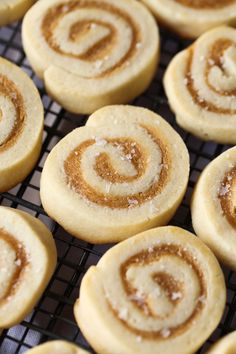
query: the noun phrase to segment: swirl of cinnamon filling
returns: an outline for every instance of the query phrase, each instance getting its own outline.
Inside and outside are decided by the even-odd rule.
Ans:
[[[121,195],[114,193],[109,193],[113,185],[120,185],[123,190],[127,189],[127,184],[134,185],[136,181],[140,184],[140,180],[146,177],[148,171],[150,174],[149,167],[150,160],[154,161],[155,157],[147,156],[140,145],[140,142],[136,142],[135,139],[125,138],[121,137],[117,139],[105,138],[85,141],[73,150],[65,161],[64,166],[68,185],[75,191],[87,200],[101,206],[106,206],[112,208],[117,208],[121,209],[137,207],[146,202],[150,201],[158,194],[162,192],[168,181],[168,176],[171,170],[171,158],[167,147],[156,133],[153,134],[151,130],[144,126],[143,128],[157,152],[156,155],[157,162],[159,159],[159,179],[157,175],[153,174],[149,183],[147,183],[148,187],[144,190],[139,188],[133,193],[121,193]],[[86,150],[90,148],[92,149],[101,146],[100,151],[95,153],[94,173],[105,182],[106,186],[105,193],[89,185],[88,180],[84,177],[82,169],[82,163],[83,155],[86,155]],[[123,169],[125,172],[125,164],[131,170],[135,172],[127,175],[119,173],[112,163],[114,158],[115,166],[117,163],[116,156],[109,155],[110,150],[116,155],[120,154],[120,164],[124,163]],[[154,173],[158,173],[158,169],[153,171]]]
[[[236,114],[236,86],[235,82],[236,72],[235,60],[236,50],[236,43],[234,39],[236,31],[228,27],[221,27],[210,31],[202,36],[188,49],[180,53],[173,59],[168,68],[165,78],[165,87],[171,107],[176,114],[177,121],[182,127],[205,140],[214,140],[221,143],[236,143],[236,130],[235,126]]]
[[[28,76],[18,67],[5,59],[0,57],[0,193],[7,191],[12,188],[24,179],[30,172],[34,166],[38,158],[41,148],[43,125],[43,106],[38,92],[34,84]]]
[[[42,175],[40,192],[42,202],[46,211],[64,227],[77,237],[97,243],[119,241],[141,231],[156,225],[164,225],[172,217],[183,197],[187,183],[189,170],[189,162],[188,153],[182,140],[169,125],[162,118],[148,110],[139,107],[125,106],[108,106],[94,113],[87,122],[86,126],[75,130],[58,143],[49,156],[45,164]],[[60,214],[63,208],[64,215]],[[73,221],[70,215],[74,215]]]
[[[201,175],[195,189],[193,197],[191,210],[194,229],[199,237],[201,237],[209,246],[220,260],[231,268],[236,270],[236,264],[233,252],[236,242],[236,167],[236,150],[235,147],[226,151],[210,163]]]
[[[41,27],[44,38],[50,47],[56,52],[94,65],[98,72],[84,72],[81,69],[81,76],[88,77],[96,77],[105,75],[119,69],[129,61],[138,52],[138,48],[137,44],[141,42],[141,36],[140,29],[134,18],[125,11],[111,4],[102,1],[88,0],[76,0],[62,3],[49,9],[42,21]],[[125,35],[130,39],[125,48],[121,38]],[[62,29],[67,31],[62,36]]]
[[[31,8],[24,21],[23,30],[24,46],[30,61],[36,72],[39,76],[45,79],[46,86],[51,94],[57,98],[62,105],[76,113],[92,113],[95,109],[89,108],[93,105],[97,108],[110,103],[128,102],[130,95],[136,97],[135,91],[144,89],[153,76],[157,63],[159,40],[154,20],[142,5],[132,0],[128,2],[124,0],[115,3],[111,0],[58,0],[51,3],[44,0]],[[66,94],[61,93],[59,98],[59,90],[52,81],[58,73],[57,84]],[[33,28],[34,38],[32,38],[32,24],[40,12],[40,19]],[[137,88],[131,87],[134,81],[139,83]],[[152,44],[149,43],[149,37],[152,33]],[[65,91],[65,85],[68,86],[69,94]],[[123,84],[130,87],[124,89]],[[90,96],[87,102],[86,95]]]
[[[193,352],[200,346],[217,325],[222,314],[225,299],[223,275],[217,262],[212,253],[197,239],[183,230],[172,227],[167,227],[148,231],[120,244],[112,249],[102,257],[101,261],[86,274],[81,285],[80,300],[75,306],[75,315],[82,331],[93,347],[100,353],[99,346],[100,340],[93,340],[91,335],[97,326],[102,326],[103,332],[103,340],[108,339],[110,327],[117,339],[116,344],[121,352],[134,353],[138,347],[140,353],[156,352],[167,353],[171,352],[185,354]],[[84,315],[89,306],[89,316],[96,312],[97,319],[90,330],[84,320]],[[206,334],[203,322],[209,314],[213,316],[213,320],[208,328]],[[105,352],[109,352],[112,341],[106,341],[107,345]],[[218,307],[216,312],[212,314],[211,309],[215,308],[215,300]],[[101,318],[102,311],[109,314]],[[211,284],[210,279],[215,279],[216,283]],[[196,341],[188,339],[193,336]],[[216,291],[220,289],[220,296]],[[217,299],[218,294],[221,299]]]
[[[13,145],[19,137],[22,131],[24,126],[24,122],[26,114],[24,104],[23,98],[19,90],[15,84],[4,75],[0,75],[0,153]]]
[[[113,304],[109,302],[109,296],[107,293],[107,301],[117,316],[130,331],[143,338],[155,339],[156,338],[169,338],[179,335],[188,329],[192,325],[203,309],[207,296],[207,290],[204,281],[204,276],[198,264],[186,250],[187,249],[175,245],[161,244],[161,246],[151,246],[146,250],[134,255],[120,266],[120,272],[121,280],[126,296],[132,303],[132,307],[136,307],[138,314],[136,319],[131,315],[132,320],[129,322],[129,311],[122,308],[119,309]],[[142,317],[149,317],[149,330],[145,330],[137,325],[140,312]],[[145,274],[150,277],[147,281],[147,290],[142,284],[142,280]],[[186,275],[182,277],[179,271],[175,272],[174,268],[178,265]],[[181,316],[185,303],[189,304],[188,311]],[[193,289],[188,292],[188,285],[194,281]],[[173,312],[180,323],[176,324],[173,318]],[[158,327],[158,321],[161,328],[155,330],[155,321]]]
[[[56,265],[56,250],[54,241],[50,232],[39,220],[21,211],[0,206],[0,211],[0,329],[9,328],[21,322],[28,313],[31,312],[47,285]]]
[[[3,229],[0,229],[0,242],[1,246],[0,257],[0,266],[1,270],[0,277],[0,307],[5,303],[3,302],[10,300],[12,295],[17,291],[17,287],[20,282],[26,267],[29,263],[28,257],[23,245],[11,235]]]
[[[222,182],[221,181],[221,186],[220,188],[218,197],[219,197],[221,205],[223,212],[226,217],[228,221],[236,231],[236,167],[233,167],[231,170],[226,173]]]

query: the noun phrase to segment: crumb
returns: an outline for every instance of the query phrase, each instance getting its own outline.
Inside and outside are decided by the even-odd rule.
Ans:
[[[165,328],[161,330],[161,334],[163,338],[166,338],[170,336],[171,332],[168,328]]]

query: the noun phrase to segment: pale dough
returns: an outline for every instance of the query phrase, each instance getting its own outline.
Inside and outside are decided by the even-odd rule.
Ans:
[[[91,113],[103,106],[128,102],[143,92],[149,85],[156,71],[159,57],[159,35],[157,26],[153,17],[142,4],[134,0],[121,0],[117,1],[109,0],[41,0],[34,5],[24,18],[22,32],[24,49],[33,68],[39,77],[44,80],[47,92],[66,109],[75,113]]]
[[[54,340],[56,341],[51,341],[38,346],[28,351],[27,350],[27,354],[88,354],[90,353],[86,351],[71,343],[65,341],[59,340]]]
[[[188,38],[196,38],[208,30],[221,25],[236,25],[236,0],[142,0],[143,3],[147,5],[159,21],[177,33]]]
[[[51,233],[41,221],[22,211],[0,206],[0,211],[0,305],[0,329],[9,328],[21,322],[32,310],[43,293],[54,271],[56,265],[57,255],[56,247]]]
[[[191,208],[193,226],[196,233],[212,250],[220,260],[234,270],[236,270],[236,260],[235,256],[236,242],[236,216],[235,212],[236,204],[236,147],[233,147],[219,156],[209,164],[200,176],[194,191]]]
[[[18,67],[5,59],[0,58],[0,192],[5,192],[23,180],[30,173],[37,161],[41,150],[43,129],[44,115],[43,106],[38,92],[32,80]]]
[[[166,121],[156,114],[144,108],[128,106],[109,106],[101,109],[94,113],[89,119],[86,126],[76,129],[59,142],[50,153],[44,165],[41,179],[40,192],[42,203],[47,213],[70,233],[78,238],[95,243],[117,242],[151,227],[167,224],[182,201],[187,185],[189,173],[189,157],[187,149],[182,139]]]
[[[174,57],[168,67],[164,79],[164,83],[165,89],[171,108],[176,115],[177,123],[186,130],[204,140],[212,140],[219,143],[226,144],[236,144],[236,43],[235,39],[236,33],[235,29],[228,27],[218,27],[204,34],[191,46]]]
[[[192,234],[180,228],[168,226],[150,230],[122,242],[109,250],[100,260],[97,265],[89,268],[82,281],[80,291],[80,298],[76,303],[74,309],[75,318],[83,334],[98,354],[165,354],[194,354],[216,328],[223,314],[226,298],[226,292],[223,273],[216,259],[213,254],[204,243]],[[100,333],[96,337],[93,333]]]

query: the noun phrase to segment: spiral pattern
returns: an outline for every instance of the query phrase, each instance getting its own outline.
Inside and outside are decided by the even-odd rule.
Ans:
[[[232,147],[220,155],[210,163],[200,176],[193,195],[191,210],[192,214],[193,227],[197,235],[204,240],[217,256],[221,262],[225,264],[232,269],[236,269],[236,263],[233,251],[236,244],[236,212],[235,214],[236,200],[235,198],[236,194],[236,148]]]
[[[221,184],[218,197],[220,201],[223,212],[228,221],[235,230],[236,228],[236,197],[235,199],[236,193],[236,167],[233,167],[231,170],[226,173],[224,178]]]
[[[235,82],[236,68],[235,64],[236,46],[234,38],[236,30],[228,27],[220,27],[212,30],[206,33],[202,36],[191,46],[186,50],[178,54],[171,62],[167,70],[164,81],[167,95],[172,108],[176,115],[177,122],[188,131],[205,140],[213,140],[220,143],[236,143],[235,133],[236,133],[235,123],[236,115],[236,86]]]
[[[39,76],[44,79],[47,91],[66,109],[75,113],[92,113],[99,108],[107,105],[125,103],[137,96],[147,88],[155,73],[159,56],[159,36],[155,21],[143,5],[134,0],[115,2],[111,0],[54,0],[50,2],[44,0],[33,6],[24,19],[23,26],[23,38],[24,48],[31,64]],[[153,41],[148,41],[151,35]]]
[[[236,1],[234,0],[173,0],[180,4],[184,6],[185,6],[196,9],[219,9],[235,3]]]
[[[43,223],[26,213],[12,208],[0,207],[0,302],[0,329],[9,328],[19,323],[30,313],[42,294],[48,283],[53,273],[56,263],[56,248],[52,235]]]
[[[99,354],[99,341],[94,340],[91,335],[97,327],[101,326],[103,341],[109,338],[108,332],[112,331],[116,339],[113,344],[110,339],[103,352],[108,353],[112,345],[116,345],[117,352],[133,353],[139,348],[140,353],[170,353],[172,345],[174,354],[179,353],[185,354],[194,352],[214,329],[222,314],[225,300],[223,275],[217,262],[213,255],[197,238],[182,229],[171,227],[165,227],[148,231],[119,244],[105,254],[97,265],[87,272],[81,285],[80,300],[75,305],[75,315],[82,332]],[[86,325],[84,316],[87,311],[89,316],[97,316],[96,323],[90,327]],[[204,322],[211,313],[213,321],[208,324],[207,332]],[[217,310],[211,310],[216,306],[215,301],[217,301]],[[220,294],[215,291],[220,290]]]
[[[233,67],[232,58],[236,50],[236,44],[230,39],[224,38],[215,41],[209,46],[210,50],[207,54],[201,54],[197,48],[195,53],[195,48],[191,47],[189,50],[189,59],[187,65],[184,81],[185,81],[189,92],[194,102],[203,109],[207,111],[219,114],[236,114],[236,91],[235,76],[230,69],[230,60]],[[198,56],[200,55],[200,61],[199,63],[194,62],[194,57]],[[202,77],[199,81],[199,72],[201,72]]]
[[[85,141],[74,149],[64,163],[64,167],[67,178],[67,182],[69,186],[87,200],[101,206],[121,209],[138,207],[143,203],[147,202],[154,198],[157,194],[161,193],[165,187],[171,170],[171,159],[167,144],[158,136],[157,132],[152,131],[149,127],[141,126],[139,131],[149,142],[152,148],[153,153],[148,157],[140,143],[140,138],[137,140],[122,136],[113,139],[105,137]],[[83,168],[87,163],[83,160],[83,156],[89,160],[91,157],[90,150],[96,160],[92,167],[88,160],[87,162],[93,169],[93,175],[96,174],[97,178],[90,185],[88,181],[90,180],[89,175],[84,175]],[[119,173],[116,166],[121,165],[121,170],[125,171],[126,167],[135,172],[129,175]],[[131,186],[135,193],[131,194],[127,194],[127,184]],[[152,172],[149,165],[150,161],[158,161],[157,165],[152,167]],[[98,180],[102,180],[101,191],[98,190]],[[142,179],[147,187],[143,188]],[[117,157],[121,160],[117,162]],[[112,193],[113,188],[116,192]],[[102,189],[105,189],[103,194]],[[135,189],[135,182],[137,186]]]
[[[138,53],[141,42],[141,35],[140,30],[135,20],[128,13],[113,5],[102,1],[78,0],[61,3],[49,9],[42,22],[42,32],[47,43],[54,51],[62,55],[77,59],[89,64],[90,70],[84,71],[82,67],[80,73],[83,77],[94,77],[103,76],[126,65],[133,56]],[[123,35],[128,39],[124,47]],[[68,34],[62,33],[66,28]],[[83,16],[83,11],[87,14]]]
[[[128,302],[131,301],[131,305],[132,313],[129,314],[129,310],[124,308],[117,309],[109,300],[109,289],[106,296],[108,303],[116,314],[117,318],[134,334],[143,338],[153,339],[164,338],[164,339],[179,335],[184,332],[192,325],[203,309],[207,296],[207,291],[202,270],[199,267],[198,262],[194,261],[193,256],[186,251],[186,248],[174,245],[162,244],[160,246],[152,247],[132,256],[121,265],[119,270],[124,293]],[[141,316],[143,319],[143,326],[137,325],[140,321]],[[179,271],[180,267],[185,276],[183,277]],[[188,289],[188,284],[193,284],[190,291]],[[173,271],[178,264],[178,272]],[[188,304],[188,310],[184,311],[187,302]],[[142,284],[143,280],[147,287]]]
[[[29,258],[23,244],[3,229],[0,229],[0,239],[1,249],[0,266],[1,270],[0,279],[0,306],[2,306],[6,301],[10,300],[12,295],[15,293],[27,266],[29,263]]]
[[[7,76],[0,75],[0,153],[4,151],[10,147],[16,142],[20,135],[23,129],[26,115],[23,98],[20,92],[15,83],[10,80]]]
[[[48,214],[55,219],[75,236],[97,243],[110,242],[121,240],[153,226],[166,224],[172,216],[183,197],[187,183],[189,170],[189,159],[187,150],[182,140],[170,126],[159,116],[144,108],[121,105],[104,107],[93,114],[88,120],[86,126],[75,130],[58,143],[49,156],[45,164],[42,175],[40,192],[43,205]],[[75,217],[71,223],[71,215],[79,212],[80,218]],[[57,208],[53,206],[52,200],[57,200]],[[65,211],[64,215],[61,214],[61,206]],[[53,187],[48,188],[53,180]],[[88,220],[88,214],[92,220]]]

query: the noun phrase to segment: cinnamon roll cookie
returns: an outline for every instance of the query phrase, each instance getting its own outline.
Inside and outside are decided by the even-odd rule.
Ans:
[[[2,26],[13,22],[23,17],[23,16],[30,7],[34,4],[35,0],[1,0],[0,5],[0,26]]]
[[[214,27],[221,25],[236,25],[236,0],[142,0],[162,23],[184,37],[191,38],[195,38]]]
[[[41,345],[37,346],[31,350],[27,351],[27,354],[88,354],[90,353],[86,351],[71,343],[65,341],[59,340],[54,340],[56,341],[51,341]]]
[[[75,113],[91,113],[103,106],[116,103],[126,103],[140,94],[149,86],[157,67],[159,52],[159,36],[157,26],[153,17],[142,4],[134,0],[121,0],[117,1],[109,0],[41,0],[34,5],[24,18],[23,29],[23,45],[29,60],[37,75],[44,80],[48,93],[66,109]]]
[[[217,342],[210,350],[207,354],[232,354],[236,353],[236,331],[233,332],[227,335]]]
[[[197,235],[204,240],[220,260],[231,268],[236,270],[235,247],[236,249],[236,146],[222,154],[209,164],[200,177],[195,189],[191,206],[193,226]]]
[[[176,227],[169,226],[150,230],[129,239],[115,246],[104,255],[96,266],[91,266],[82,280],[79,300],[75,303],[74,314],[82,332],[93,348],[100,354],[118,354],[122,353],[131,354],[156,354],[160,353],[183,354],[194,353],[210,335],[218,325],[224,309],[226,292],[223,275],[218,263],[211,251],[197,238],[189,232]],[[99,337],[93,334],[99,332]]]
[[[9,328],[21,322],[24,318],[33,308],[45,289],[53,273],[56,263],[56,247],[52,235],[42,222],[26,213],[18,210],[4,207],[0,207],[0,329]]]
[[[20,69],[15,65],[0,57],[0,192],[6,191],[20,182],[28,175],[34,166],[39,156],[42,143],[43,121],[44,116],[43,112],[43,108],[39,94],[35,86],[29,77]]]
[[[158,225],[165,225],[174,214],[184,195],[188,181],[189,169],[189,156],[185,145],[180,137],[167,122],[157,115],[147,109],[129,106],[109,106],[99,110],[91,116],[86,126],[75,130],[58,143],[49,155],[45,163],[42,174],[40,191],[42,203],[48,214],[74,236],[93,243],[117,242],[142,231]]]
[[[236,144],[236,66],[235,62],[236,54],[236,30],[229,27],[219,27],[206,33],[197,40],[192,46],[180,53],[173,59],[168,68],[164,79],[165,89],[171,106],[176,115],[176,119],[180,126],[195,135],[205,140],[212,140],[221,143]]]

